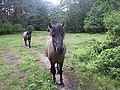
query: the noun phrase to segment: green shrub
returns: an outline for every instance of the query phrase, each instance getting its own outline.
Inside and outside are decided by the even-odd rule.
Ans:
[[[80,59],[78,60],[82,62],[88,61],[96,57],[96,55],[100,54],[102,50],[102,48],[101,43],[97,41],[94,39],[91,40],[87,42],[86,41],[87,47],[82,50],[82,49],[77,48],[76,53],[75,51],[74,56],[76,59]]]
[[[111,77],[115,79],[119,79],[120,81],[120,46],[110,49],[107,49],[103,51],[102,51],[100,55],[98,55],[98,60],[96,62],[96,66],[97,70],[96,68],[97,72],[101,73],[105,75],[109,75]]]
[[[0,32],[0,34],[8,34],[13,32],[12,27],[13,29],[13,25],[11,23],[7,22],[8,23],[4,23],[1,27]]]
[[[107,39],[110,40],[114,41],[118,38],[120,37],[120,12],[116,11],[112,11],[111,13],[107,13],[105,16],[103,22],[104,20],[104,25],[105,27],[108,31],[108,35]]]
[[[101,44],[102,46],[102,48],[103,50],[113,48],[119,46],[119,44],[115,41],[107,41]]]
[[[5,23],[3,23],[0,28],[0,34],[9,34],[19,32],[24,31],[24,28],[22,28],[21,24],[17,24],[13,25],[9,22]]]
[[[27,28],[29,31],[29,29],[33,31],[36,29],[31,25],[30,24]]]
[[[13,27],[13,32],[20,32],[24,31],[24,30],[21,25],[22,24],[15,24]]]

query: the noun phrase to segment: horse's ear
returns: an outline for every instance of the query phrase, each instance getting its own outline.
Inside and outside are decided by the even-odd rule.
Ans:
[[[50,22],[48,26],[51,30],[52,27],[52,24]]]
[[[64,22],[62,22],[61,26],[64,27]]]

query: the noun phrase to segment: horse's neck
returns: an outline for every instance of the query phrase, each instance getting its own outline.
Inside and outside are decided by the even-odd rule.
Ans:
[[[50,35],[48,38],[48,42],[50,46],[51,49],[54,49],[54,46],[52,41],[52,37]]]

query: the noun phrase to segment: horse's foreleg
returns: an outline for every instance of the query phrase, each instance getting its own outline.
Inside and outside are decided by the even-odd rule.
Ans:
[[[31,48],[31,44],[30,46],[31,40],[28,40],[29,46],[29,48]]]
[[[60,72],[59,70],[60,78],[60,84],[63,85],[64,85],[62,77],[62,70],[63,64],[60,64]]]
[[[25,46],[27,46],[27,41],[24,37]]]
[[[53,74],[53,78],[54,84],[56,81],[55,75],[56,71],[55,68],[55,64],[51,64],[51,73]]]

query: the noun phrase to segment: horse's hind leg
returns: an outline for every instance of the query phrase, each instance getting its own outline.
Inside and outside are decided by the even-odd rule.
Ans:
[[[55,64],[51,64],[51,73],[53,74],[53,78],[54,84],[56,81],[55,75],[56,71],[55,68]]]
[[[29,48],[31,48],[31,44],[30,46],[31,40],[28,40],[29,46]]]

